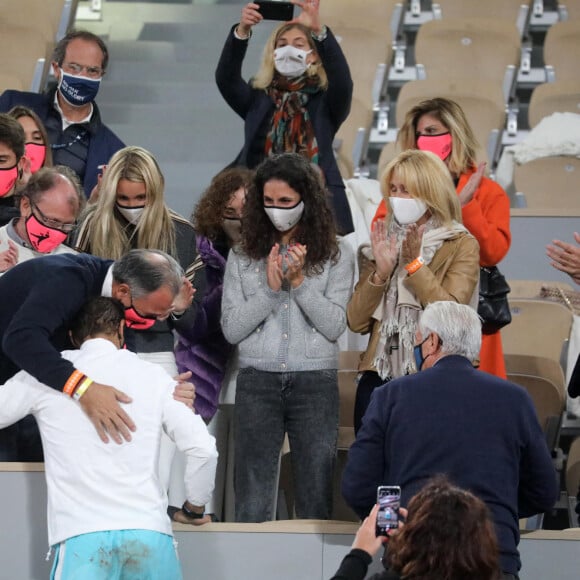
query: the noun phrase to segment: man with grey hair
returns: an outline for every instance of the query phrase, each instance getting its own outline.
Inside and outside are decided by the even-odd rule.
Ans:
[[[84,254],[64,254],[39,258],[16,265],[0,278],[0,386],[19,370],[25,370],[39,381],[77,400],[94,425],[103,441],[107,443],[109,435],[119,444],[123,437],[129,441],[135,426],[128,414],[120,407],[119,402],[128,403],[131,399],[113,386],[100,384],[76,369],[71,361],[62,358],[59,352],[69,347],[66,330],[70,322],[88,299],[101,295],[116,298],[124,305],[127,329],[149,328],[157,319],[178,318],[192,304],[193,288],[180,266],[171,256],[156,250],[133,250],[115,262]],[[39,461],[38,443],[29,441],[14,427],[0,431],[0,461]],[[190,384],[178,388],[176,394],[191,406],[194,394]]]
[[[505,579],[516,578],[521,565],[517,548],[519,537],[518,519],[544,512],[552,507],[558,496],[556,475],[545,439],[529,395],[519,386],[474,368],[472,362],[478,357],[481,341],[481,322],[476,312],[467,306],[451,302],[435,302],[425,308],[416,333],[415,358],[419,372],[396,379],[375,390],[356,440],[350,450],[342,482],[342,492],[347,502],[359,516],[366,517],[376,501],[377,486],[382,485],[400,485],[403,506],[436,474],[445,474],[455,484],[472,492],[486,503],[494,519],[500,552],[500,562]]]

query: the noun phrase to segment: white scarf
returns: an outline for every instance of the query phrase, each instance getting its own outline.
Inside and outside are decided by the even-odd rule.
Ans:
[[[416,370],[413,353],[416,329],[422,306],[405,284],[407,273],[401,260],[400,252],[406,229],[392,220],[388,235],[395,233],[397,237],[397,246],[399,253],[399,258],[382,299],[373,314],[373,318],[381,322],[379,339],[373,361],[373,365],[382,379],[386,380],[412,373]],[[439,226],[434,218],[430,218],[426,224],[425,231],[422,238],[420,254],[425,261],[425,265],[429,264],[444,242],[468,231],[461,223],[453,222],[451,226]],[[370,247],[361,250],[366,254],[368,249],[372,254]]]

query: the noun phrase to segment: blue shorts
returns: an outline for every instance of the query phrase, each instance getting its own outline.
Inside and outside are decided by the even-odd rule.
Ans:
[[[50,580],[182,580],[182,573],[172,536],[153,531],[136,529],[132,530],[106,531],[83,534],[70,538],[56,546],[54,562]]]

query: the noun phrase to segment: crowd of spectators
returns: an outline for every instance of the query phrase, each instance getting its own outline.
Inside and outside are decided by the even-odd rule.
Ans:
[[[555,470],[530,398],[523,389],[507,381],[499,332],[483,335],[477,312],[480,267],[495,266],[510,250],[509,199],[499,185],[484,176],[485,164],[476,162],[477,140],[463,111],[456,102],[435,96],[408,111],[398,137],[401,153],[390,162],[379,179],[383,200],[374,218],[369,242],[358,249],[358,282],[354,280],[355,258],[344,236],[353,231],[353,221],[331,143],[351,108],[353,84],[347,61],[332,31],[320,21],[318,0],[294,0],[300,12],[292,22],[277,26],[267,41],[259,71],[247,82],[241,69],[254,27],[264,20],[255,2],[243,6],[240,22],[231,28],[217,65],[216,83],[226,103],[244,120],[243,148],[237,158],[214,178],[188,220],[165,205],[163,171],[153,154],[138,146],[127,146],[104,124],[95,100],[110,58],[104,41],[90,32],[72,31],[57,44],[52,61],[55,85],[42,95],[10,90],[0,95],[0,379],[2,389],[0,456],[5,461],[45,461],[53,507],[63,500],[61,455],[67,456],[79,486],[97,472],[94,484],[104,515],[101,527],[64,525],[53,512],[52,544],[85,551],[83,535],[131,527],[171,535],[162,507],[175,521],[197,525],[227,516],[232,499],[237,522],[260,522],[275,518],[280,451],[287,435],[291,453],[295,514],[298,518],[331,519],[339,413],[338,340],[347,327],[370,338],[360,361],[354,420],[356,434],[341,484],[344,498],[365,523],[335,579],[363,578],[371,557],[383,543],[374,536],[378,485],[400,485],[407,524],[390,539],[384,578],[442,578],[514,579],[519,574],[518,519],[551,509],[558,495]],[[134,490],[139,478],[104,482],[134,450],[143,461],[148,478],[159,479],[159,489]],[[553,266],[580,282],[579,247],[556,240],[547,250]],[[169,557],[147,565],[164,570],[164,577],[179,578],[178,565]],[[117,486],[128,512],[117,513],[104,492]],[[99,461],[90,467],[80,451],[89,441]],[[154,504],[152,518],[133,518],[130,510],[145,510]],[[99,453],[110,438],[125,452]],[[58,413],[69,429],[53,435]],[[104,545],[102,537],[92,537],[89,545]],[[162,555],[169,546],[150,545]]]

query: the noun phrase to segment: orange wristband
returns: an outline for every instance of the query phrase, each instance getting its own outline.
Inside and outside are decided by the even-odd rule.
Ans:
[[[425,262],[423,258],[419,256],[414,260],[410,263],[405,266],[405,268],[409,275],[413,274],[420,269]]]
[[[76,388],[82,379],[86,378],[82,372],[75,370],[69,377],[65,384],[63,389],[63,393],[69,396],[72,396]]]

